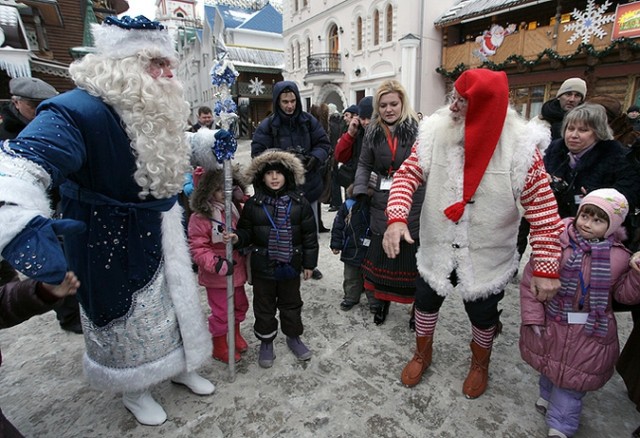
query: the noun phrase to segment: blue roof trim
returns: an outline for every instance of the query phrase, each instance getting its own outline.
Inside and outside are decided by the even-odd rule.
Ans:
[[[230,29],[236,29],[236,28],[273,33],[282,34],[283,30],[283,21],[282,14],[274,7],[268,2],[260,11],[253,11],[249,9],[222,5],[213,6],[209,5],[204,5],[205,13],[205,19],[208,23],[214,34],[218,31],[214,27],[214,21],[217,8],[224,22],[225,28]]]
[[[245,22],[238,28],[272,33],[282,34],[283,30],[283,19],[282,14],[269,3],[267,3],[261,10],[257,12],[249,19]]]

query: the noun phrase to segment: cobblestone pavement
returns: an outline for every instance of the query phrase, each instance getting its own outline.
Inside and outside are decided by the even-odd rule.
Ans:
[[[160,427],[142,426],[124,409],[119,395],[92,390],[83,378],[81,361],[84,348],[83,337],[60,331],[53,312],[36,317],[16,327],[0,331],[3,362],[0,372],[0,407],[26,437],[72,437],[379,437],[545,437],[546,429],[544,418],[533,409],[537,394],[537,375],[520,358],[518,347],[519,310],[516,283],[510,284],[502,304],[504,328],[494,347],[490,369],[489,389],[477,400],[465,400],[460,388],[469,366],[470,327],[460,300],[448,299],[443,307],[435,336],[433,364],[419,385],[409,390],[400,384],[399,377],[402,368],[412,355],[415,339],[408,327],[408,306],[392,304],[387,322],[379,327],[374,325],[364,297],[360,305],[347,312],[340,311],[342,264],[328,249],[329,234],[320,234],[321,253],[319,266],[325,277],[303,282],[305,340],[315,355],[309,362],[299,363],[287,349],[282,335],[275,342],[276,360],[272,369],[261,369],[257,363],[258,341],[251,335],[252,309],[242,330],[250,345],[250,350],[237,365],[235,382],[230,381],[226,365],[213,360],[202,369],[202,374],[216,382],[217,390],[213,396],[197,397],[183,387],[164,382],[151,391],[168,413],[169,420]],[[624,385],[617,373],[604,388],[586,396],[581,427],[576,438],[628,437],[640,423],[640,416],[626,396]],[[630,331],[630,315],[622,314],[619,318],[622,341]],[[237,161],[248,161],[248,141],[241,142]],[[334,216],[324,206],[323,219],[328,226]],[[203,289],[202,302],[204,311],[208,312]]]

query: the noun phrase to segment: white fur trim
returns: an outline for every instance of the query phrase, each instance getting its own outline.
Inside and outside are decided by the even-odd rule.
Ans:
[[[83,357],[83,366],[85,375],[93,388],[100,390],[118,393],[143,390],[179,374],[186,369],[185,356],[182,349],[177,349],[161,359],[157,361],[133,368],[107,368],[89,358],[86,352]]]
[[[465,301],[471,301],[499,293],[510,279],[517,266],[516,239],[520,216],[519,199],[528,171],[534,160],[537,135],[530,135],[525,121],[510,108],[498,145],[474,197],[474,202],[468,204],[460,221],[456,225],[445,217],[443,209],[462,198],[464,154],[462,125],[452,124],[447,109],[442,109],[421,124],[418,152],[418,160],[425,174],[427,187],[420,222],[420,246],[417,253],[417,265],[421,276],[443,297],[457,291]],[[448,276],[455,268],[459,281],[455,289],[451,284]]]
[[[36,216],[51,217],[50,203],[46,190],[50,180],[48,174],[39,166],[25,159],[10,156],[6,154],[0,153],[0,201],[15,204],[17,206],[5,205],[0,208],[0,250],[4,248],[18,233],[22,231],[28,222]]]
[[[92,32],[97,53],[110,58],[120,59],[134,56],[144,50],[149,50],[153,52],[157,52],[160,56],[172,59],[176,59],[175,43],[167,30],[127,30],[114,25],[103,24],[102,25],[96,24],[92,24]]]
[[[551,141],[551,127],[550,123],[544,120],[539,117],[534,117],[528,122],[527,127],[529,132],[530,140],[534,142],[541,153],[544,154]]]
[[[193,165],[202,167],[206,170],[212,170],[221,169],[223,166],[217,160],[212,150],[216,140],[215,137],[215,133],[219,130],[212,130],[202,126],[196,133],[191,133],[187,138],[191,147],[191,160]]]
[[[170,211],[163,213],[162,230],[162,245],[165,252],[165,272],[167,284],[178,319],[179,326],[183,341],[187,372],[194,371],[202,365],[210,356],[212,349],[212,342],[207,326],[204,312],[201,306],[195,277],[191,268],[192,264],[182,221],[183,213],[182,208],[177,202]]]

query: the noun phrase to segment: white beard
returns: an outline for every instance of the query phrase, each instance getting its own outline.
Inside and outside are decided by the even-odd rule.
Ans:
[[[185,174],[189,169],[190,146],[186,140],[185,130],[190,106],[184,101],[182,85],[174,79],[162,78],[153,79],[145,70],[142,64],[135,58],[115,61],[94,58],[85,65],[78,66],[72,73],[78,86],[99,97],[113,107],[122,120],[136,158],[136,168],[134,178],[141,188],[139,195],[142,199],[149,195],[158,198],[168,198],[181,192]],[[94,66],[98,64],[105,64],[109,67],[101,71]],[[114,77],[119,78],[117,82],[112,81]],[[102,74],[96,75],[97,70]]]

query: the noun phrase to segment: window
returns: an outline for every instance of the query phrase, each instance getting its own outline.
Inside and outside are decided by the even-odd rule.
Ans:
[[[540,114],[542,106],[544,102],[544,94],[545,86],[532,86],[530,87],[526,87],[514,88],[510,90],[510,94],[512,103],[517,112],[526,119],[530,119]]]
[[[388,5],[386,11],[386,28],[385,41],[387,42],[391,42],[392,40],[393,26],[393,10],[392,5]]]
[[[379,45],[380,41],[380,36],[379,32],[380,28],[380,14],[378,10],[377,9],[374,13],[373,18],[373,45],[375,46]]]
[[[332,54],[337,54],[339,51],[339,43],[338,30],[336,25],[334,23],[329,30],[329,52]]]
[[[293,0],[293,5],[294,13],[298,12],[299,8],[298,10],[298,0]]]
[[[292,44],[290,48],[291,54],[291,70],[294,70],[295,68],[295,56],[294,45]]]
[[[298,42],[296,42],[296,52],[297,64],[297,68],[300,68],[301,66],[301,54],[300,43]]]
[[[308,7],[308,0],[303,0],[303,8],[304,8]]]
[[[356,27],[357,25],[356,44],[356,50],[360,51],[362,50],[363,42],[363,22],[362,17],[358,17]]]
[[[307,41],[307,56],[311,56],[313,52],[312,47],[311,37],[310,39],[308,36]]]

